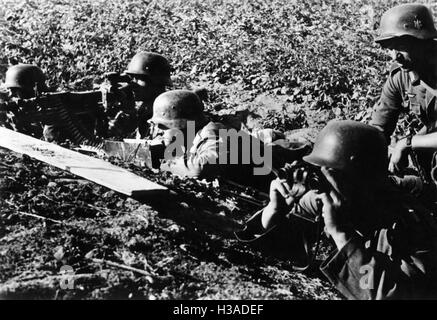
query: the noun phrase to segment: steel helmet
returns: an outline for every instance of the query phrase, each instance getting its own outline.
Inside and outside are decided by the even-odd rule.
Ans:
[[[375,40],[377,43],[397,37],[406,36],[410,36],[423,40],[437,38],[437,31],[434,25],[432,14],[430,10],[426,6],[419,4],[403,4],[394,7],[388,10],[382,15],[379,30],[379,35]]]
[[[207,120],[203,112],[204,107],[200,99],[194,92],[187,90],[173,90],[160,94],[155,100],[153,106],[153,117],[147,121],[159,125],[159,124],[171,129],[175,128],[180,129],[184,129],[187,125],[187,121],[195,121],[197,126],[205,124]]]
[[[360,122],[349,120],[331,120],[319,134],[317,138],[313,149],[311,153],[303,158],[304,161],[317,166],[324,166],[348,172],[368,178],[372,178],[386,174],[388,161],[388,151],[384,136],[381,131],[374,127]]]
[[[40,68],[34,65],[28,64],[19,64],[13,66],[8,69],[6,73],[5,86],[8,88],[34,89],[36,84],[38,90],[43,91],[46,89],[45,82],[46,79],[44,74]]]
[[[172,81],[170,75],[171,67],[167,59],[163,56],[159,54],[150,52],[138,52],[132,59],[128,65],[126,72],[127,74],[138,75],[147,75],[154,84],[159,85],[165,85],[172,86]]]

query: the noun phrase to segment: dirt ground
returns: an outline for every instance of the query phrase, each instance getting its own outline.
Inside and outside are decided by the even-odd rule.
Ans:
[[[156,204],[154,208],[147,204],[126,197],[109,190],[23,156],[1,149],[1,167],[8,172],[2,176],[2,206],[0,230],[0,294],[2,298],[73,299],[119,298],[124,299],[146,298],[151,299],[329,299],[338,298],[337,294],[314,270],[306,274],[293,272],[288,263],[263,257],[257,252],[243,245],[234,239],[232,231],[237,229],[243,217],[254,208],[244,208],[234,199],[221,196],[207,185],[170,179],[169,186],[175,190],[185,189],[180,203]],[[62,289],[63,270],[74,272],[74,289]],[[135,268],[133,272],[105,261]]]
[[[315,267],[303,273],[293,271],[291,263],[264,256],[258,251],[236,240],[233,232],[241,227],[242,222],[260,207],[233,196],[242,190],[233,190],[231,186],[218,186],[211,182],[182,179],[166,174],[159,174],[113,160],[117,164],[168,187],[174,194],[171,199],[147,199],[135,200],[25,156],[0,148],[1,189],[0,238],[0,296],[4,299],[189,299],[340,299],[339,295]],[[260,127],[259,119],[265,119],[263,112],[275,105],[288,107],[281,98],[265,95],[250,100],[248,93],[236,101],[250,116],[243,120],[237,111],[223,109],[214,116],[232,115],[244,121],[249,128]],[[317,131],[313,123],[313,129],[299,129],[286,132],[289,139],[313,141]],[[232,94],[232,88],[225,88],[227,97]]]

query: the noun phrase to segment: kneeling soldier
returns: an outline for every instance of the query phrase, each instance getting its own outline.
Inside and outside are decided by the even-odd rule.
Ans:
[[[425,6],[420,4],[401,4],[386,11],[381,18],[379,35],[375,40],[381,47],[390,51],[395,62],[392,67],[381,93],[381,97],[375,107],[372,115],[371,124],[382,130],[388,142],[396,127],[400,114],[407,113],[414,123],[421,126],[411,125],[408,129],[407,136],[398,140],[394,146],[390,159],[389,170],[403,177],[408,161],[408,156],[411,156],[412,161],[419,171],[419,177],[407,176],[403,179],[397,179],[404,188],[416,193],[432,207],[436,204],[437,160],[436,104],[437,90],[437,62],[435,58],[437,51],[437,31],[434,24],[432,12]]]

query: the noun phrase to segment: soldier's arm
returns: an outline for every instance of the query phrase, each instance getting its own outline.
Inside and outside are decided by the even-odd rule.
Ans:
[[[318,226],[314,224],[297,217],[293,214],[287,215],[290,211],[296,210],[297,206],[293,208],[282,208],[282,214],[272,223],[266,225],[263,219],[269,209],[267,207],[255,213],[251,218],[247,220],[243,227],[240,231],[235,232],[235,235],[238,240],[245,243],[249,243],[254,247],[260,250],[265,254],[279,258],[290,259],[295,267],[306,268],[309,262],[309,257],[307,249],[307,244],[313,244],[316,239]],[[300,207],[307,209],[312,208],[316,210],[316,203],[311,204],[313,197],[308,193],[299,201]]]
[[[390,160],[389,170],[395,173],[402,168],[402,159],[406,159],[405,158],[409,151],[416,150],[437,151],[437,132],[428,133],[428,134],[422,132],[422,129],[419,133],[411,137],[411,144],[409,145],[407,141],[409,139],[402,139],[397,142],[395,147],[393,148],[392,153]]]
[[[303,210],[315,216],[318,211],[315,192],[309,191],[299,201],[298,205],[290,204],[292,205],[286,205],[275,209],[272,201],[264,208],[255,213],[252,217],[247,220],[242,231],[236,233],[237,237],[242,241],[247,242],[251,242],[260,239],[266,235],[278,229],[284,230],[284,224],[289,232],[290,230],[289,223],[293,224],[293,221],[303,220],[294,216],[295,213],[301,214]]]
[[[190,151],[183,156],[163,161],[161,165],[160,169],[164,171],[169,171],[177,175],[196,178],[211,177],[217,176],[219,172],[219,152],[224,149],[219,146],[224,143],[218,135],[212,133],[205,136],[194,144]]]
[[[404,72],[400,70],[393,70],[384,85],[381,94],[379,101],[376,104],[373,109],[372,116],[370,124],[375,126],[382,130],[388,140],[393,133],[395,129],[399,116],[402,110],[403,96],[403,92],[406,81]]]
[[[437,132],[432,132],[434,133],[424,134],[417,134],[412,137],[411,144],[412,149],[417,150],[437,150]]]

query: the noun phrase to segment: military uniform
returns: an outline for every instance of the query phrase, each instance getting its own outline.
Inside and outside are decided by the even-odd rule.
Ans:
[[[2,110],[0,113],[0,125],[12,130],[20,132],[34,137],[38,139],[42,137],[43,133],[43,126],[40,121],[31,118],[27,115],[23,116],[17,116],[17,112],[10,110]],[[17,99],[8,99],[0,99],[0,104],[4,103],[6,105],[12,103],[18,105],[20,100],[12,101]],[[34,107],[27,105],[26,112],[32,113],[32,111],[29,112],[29,108],[35,109]]]
[[[172,86],[173,84],[170,74],[171,68],[168,60],[163,56],[156,53],[143,51],[145,52],[139,52],[133,57],[129,63],[125,73],[133,77],[135,83],[137,77],[143,84],[136,88],[144,93],[148,92],[147,97],[143,96],[136,101],[136,127],[135,134],[136,138],[143,139],[148,137],[150,127],[148,120],[153,116],[153,103],[155,98],[160,94],[166,91],[166,86]]]
[[[418,117],[422,123],[426,128],[426,133],[434,132],[436,130],[437,118],[437,101],[435,93],[431,92],[424,87],[416,73],[412,71],[408,72],[400,68],[400,65],[394,65],[391,70],[388,78],[383,88],[379,102],[375,105],[370,124],[379,127],[383,130],[386,137],[389,138],[394,132],[400,113],[407,111],[411,112]]]
[[[153,127],[153,134],[162,134],[157,140],[162,139],[163,141],[172,139],[175,132],[176,141],[183,145],[178,146],[174,143],[165,143],[168,147],[160,170],[169,171],[177,175],[203,179],[213,179],[219,176],[245,186],[251,186],[261,190],[267,191],[274,174],[271,169],[281,167],[286,161],[290,162],[300,159],[308,150],[308,146],[290,144],[295,150],[286,150],[278,145],[266,145],[259,139],[246,132],[237,130],[218,122],[209,122],[203,113],[204,105],[194,92],[186,90],[172,90],[161,94],[155,100],[153,106],[153,115],[149,122]],[[173,147],[179,148],[177,154],[168,154],[173,151]],[[183,134],[183,139],[178,138],[177,134]],[[276,149],[284,149],[283,153],[275,150]]]
[[[437,298],[437,226],[435,221],[428,211],[417,204],[415,200],[390,186],[380,192],[381,198],[366,209],[377,211],[371,216],[377,218],[368,224],[365,233],[356,232],[354,237],[340,250],[335,250],[321,265],[321,271],[347,299],[398,299]],[[242,231],[238,232],[237,236],[240,240],[258,245],[267,251],[283,257],[287,257],[302,264],[306,245],[304,240],[314,239],[314,227],[293,215],[289,215],[266,231],[261,227],[261,210],[248,220]],[[309,192],[301,200],[296,208],[303,208],[317,215],[317,206],[313,192]]]
[[[383,88],[380,99],[374,108],[370,124],[382,129],[388,141],[390,141],[390,137],[394,132],[399,116],[403,112],[409,112],[415,116],[424,127],[423,131],[419,134],[427,134],[437,131],[437,98],[436,94],[425,87],[415,72],[402,70],[399,65],[394,65],[391,70],[390,74]],[[426,178],[436,180],[434,172],[435,164],[435,155],[433,151],[415,151],[420,165]]]
[[[124,101],[116,103],[107,110],[106,109],[105,115],[108,125],[107,134],[106,132],[105,137],[109,137],[114,139],[133,138],[135,134],[138,125],[139,117],[139,113],[136,108],[137,102],[131,101]]]
[[[47,87],[45,83],[46,78],[42,70],[37,66],[29,64],[19,64],[11,66],[7,71],[4,84],[5,88],[16,91],[10,94],[6,92],[4,92],[0,95],[5,97],[0,99],[0,103],[12,103],[14,99],[19,108],[15,111],[31,114],[36,111],[35,105],[28,104],[19,106],[21,104],[20,100],[34,97],[38,93],[47,91]],[[12,111],[2,111],[0,115],[0,124],[1,124],[11,129],[37,138],[41,138],[43,133],[43,126],[39,120],[27,117],[22,118]],[[19,109],[24,108],[24,110]]]
[[[242,150],[241,145],[238,151],[238,160],[236,164],[231,164],[229,141],[225,141],[220,134],[220,130],[229,130],[230,128],[219,122],[210,122],[197,132],[189,150],[184,150],[184,156],[168,160],[164,160],[161,166],[161,170],[168,171],[178,175],[202,179],[212,179],[219,176],[245,185],[250,185],[258,188],[262,190],[268,190],[269,185],[274,174],[254,176],[253,170],[255,166],[251,158],[249,163],[243,163],[242,158]],[[262,146],[264,146],[261,141],[247,134],[249,140],[252,146],[252,139],[255,139]],[[219,159],[226,159],[226,163],[220,163]]]
[[[399,114],[404,111],[416,116],[419,121],[423,126],[417,134],[428,134],[436,131],[437,115],[437,108],[436,91],[420,79],[417,70],[433,68],[432,58],[435,51],[435,43],[433,39],[437,38],[437,31],[435,27],[431,10],[422,4],[400,4],[386,11],[381,17],[379,34],[374,40],[383,47],[393,50],[396,60],[400,65],[395,65],[391,68],[389,76],[383,88],[379,102],[375,106],[370,124],[382,128],[388,142],[395,129]],[[433,151],[428,150],[414,153],[418,161],[425,180],[429,180],[430,176],[436,181],[437,177],[433,177],[434,158]],[[410,124],[410,129],[416,129],[414,125]],[[405,67],[411,71],[402,69],[401,65]]]
[[[2,113],[0,121],[0,125],[4,126],[9,129],[31,136],[40,139],[43,135],[43,126],[40,122],[36,121],[28,121],[19,119],[14,113],[10,112],[5,112],[7,113]]]
[[[232,163],[233,155],[231,153],[230,136],[225,140],[220,134],[220,130],[234,130],[237,134],[246,136],[246,141],[251,147],[258,146],[265,154],[268,148],[272,155],[271,164],[267,163],[268,166],[277,169],[281,168],[286,163],[290,163],[296,160],[300,160],[311,149],[308,144],[294,142],[288,144],[288,149],[273,143],[266,144],[261,140],[245,132],[238,132],[234,129],[219,122],[209,122],[200,130],[196,134],[191,147],[188,151],[183,150],[185,156],[165,161],[161,166],[161,170],[169,171],[180,176],[186,176],[201,179],[212,179],[219,176],[242,185],[250,186],[258,189],[262,191],[268,192],[271,180],[276,177],[272,170],[266,175],[255,175],[253,170],[257,167],[262,167],[264,163],[259,164],[255,162],[252,156],[252,149],[248,150],[242,145],[244,138],[239,141],[237,163]],[[250,152],[249,161],[245,161],[243,152]],[[226,159],[226,163],[220,163],[219,159]]]
[[[149,132],[150,125],[149,125],[148,121],[153,115],[153,101],[149,102],[142,101],[140,102],[136,101],[137,117],[137,124],[136,137],[140,139],[142,139],[146,138]]]

